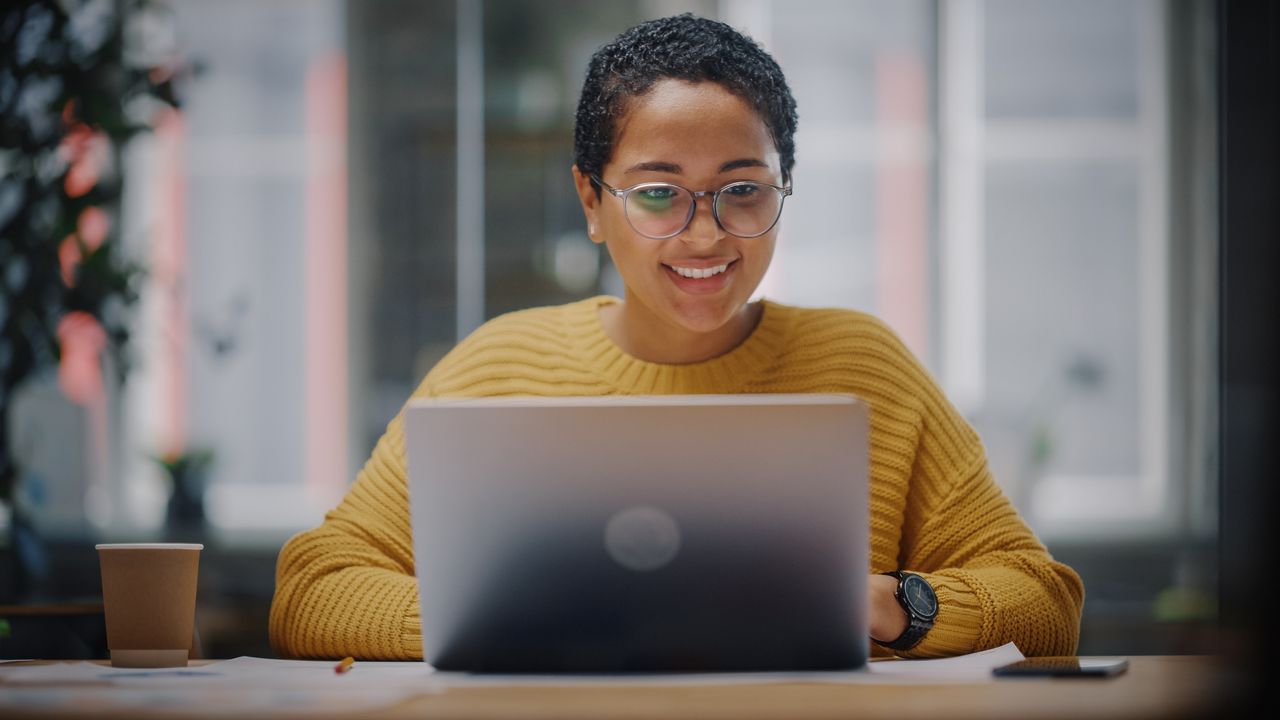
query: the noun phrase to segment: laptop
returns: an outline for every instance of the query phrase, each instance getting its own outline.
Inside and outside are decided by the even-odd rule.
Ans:
[[[405,420],[412,531],[421,609],[424,660],[440,670],[513,673],[593,673],[835,670],[861,667],[867,658],[866,587],[868,568],[868,409],[864,402],[850,395],[798,394],[416,400],[407,407]]]

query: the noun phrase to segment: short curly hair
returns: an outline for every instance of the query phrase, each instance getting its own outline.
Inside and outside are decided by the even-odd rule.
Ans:
[[[778,151],[784,179],[789,180],[794,162],[794,135],[798,119],[796,104],[778,63],[753,40],[724,23],[687,14],[641,22],[595,52],[590,60],[576,113],[574,139],[574,160],[579,171],[586,175],[599,174],[612,155],[617,120],[626,112],[628,100],[645,94],[661,79],[678,79],[693,82],[713,81],[747,102],[760,114]]]

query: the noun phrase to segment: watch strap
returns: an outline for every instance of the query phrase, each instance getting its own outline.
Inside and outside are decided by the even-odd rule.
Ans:
[[[912,649],[920,643],[933,625],[931,622],[921,620],[910,616],[908,626],[898,638],[891,642],[883,644],[884,646],[897,651],[907,651]]]
[[[895,598],[908,616],[908,625],[896,639],[887,642],[875,641],[880,645],[896,651],[908,651],[920,643],[934,624],[933,618],[924,618],[915,613],[902,595],[902,584],[906,573],[900,571],[882,573],[898,580],[899,584],[895,591]]]

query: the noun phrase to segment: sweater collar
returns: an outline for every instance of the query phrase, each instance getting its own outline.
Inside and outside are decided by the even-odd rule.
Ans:
[[[764,299],[762,317],[752,332],[743,342],[723,355],[701,362],[686,364],[667,364],[648,362],[627,354],[609,338],[600,319],[599,310],[604,305],[620,303],[619,299],[608,296],[598,296],[568,305],[568,332],[585,364],[622,394],[690,394],[742,392],[745,385],[773,363],[784,344],[790,324],[790,314],[785,306]]]

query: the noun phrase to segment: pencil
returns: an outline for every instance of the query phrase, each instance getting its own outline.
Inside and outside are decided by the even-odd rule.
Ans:
[[[354,664],[354,658],[347,656],[334,667],[334,672],[337,674],[342,674],[348,672]]]

